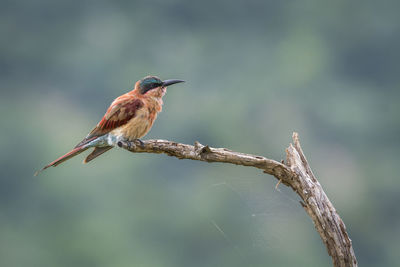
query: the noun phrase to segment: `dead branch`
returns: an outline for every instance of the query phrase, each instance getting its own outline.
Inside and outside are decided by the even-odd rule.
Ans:
[[[266,173],[274,176],[278,181],[293,189],[300,197],[302,201],[300,203],[311,218],[327,249],[328,253],[332,258],[334,267],[357,266],[357,261],[352,247],[352,243],[346,231],[346,228],[343,222],[312,172],[300,145],[297,133],[293,133],[293,140],[294,144],[290,144],[286,150],[287,158],[286,164],[260,156],[242,153],[233,151],[223,148],[214,148],[195,142],[194,146],[165,140],[147,140],[142,143],[125,141],[118,142],[118,146],[135,153],[163,153],[181,159],[187,159],[204,161],[209,162],[219,162],[245,166],[251,166],[262,170]]]

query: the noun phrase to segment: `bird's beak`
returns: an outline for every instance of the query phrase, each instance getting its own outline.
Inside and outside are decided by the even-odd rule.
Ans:
[[[163,81],[163,85],[161,86],[165,87],[175,84],[184,82],[186,81],[174,79],[169,79],[171,80],[167,80]]]

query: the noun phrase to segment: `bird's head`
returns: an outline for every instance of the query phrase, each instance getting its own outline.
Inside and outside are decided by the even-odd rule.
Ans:
[[[157,97],[161,97],[165,94],[166,90],[166,87],[175,84],[180,83],[185,81],[181,80],[178,80],[174,79],[170,80],[166,80],[162,81],[158,77],[154,76],[148,76],[144,78],[135,83],[135,90],[136,90],[142,95],[151,95]]]

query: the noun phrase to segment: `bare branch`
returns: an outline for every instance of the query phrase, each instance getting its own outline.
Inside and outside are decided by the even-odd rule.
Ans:
[[[181,159],[187,159],[211,162],[217,162],[254,167],[262,170],[266,173],[274,176],[278,181],[290,187],[300,196],[302,205],[311,218],[333,261],[333,265],[342,267],[346,266],[357,266],[357,261],[353,250],[351,241],[346,231],[346,228],[343,222],[312,172],[300,145],[298,138],[298,134],[294,132],[293,137],[294,145],[290,144],[286,150],[287,158],[287,165],[283,163],[260,156],[231,151],[225,148],[212,148],[201,144],[197,142],[193,145],[183,144],[165,140],[147,140],[142,142],[132,142],[126,141],[118,142],[118,146],[135,153],[163,153]]]

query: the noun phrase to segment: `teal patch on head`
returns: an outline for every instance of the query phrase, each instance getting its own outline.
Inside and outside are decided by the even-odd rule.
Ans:
[[[161,80],[155,77],[148,77],[150,78],[146,78],[142,80],[141,85],[144,85],[154,83],[161,83]]]
[[[148,77],[144,77],[146,78],[142,79],[139,85],[140,93],[143,94],[144,94],[150,90],[158,87],[162,85],[163,83],[160,79],[154,76],[150,76]]]

